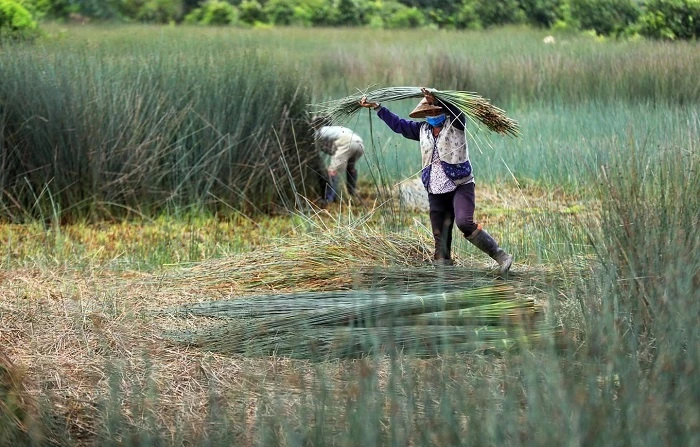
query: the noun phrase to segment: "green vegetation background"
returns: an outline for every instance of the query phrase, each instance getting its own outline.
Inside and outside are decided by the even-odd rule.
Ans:
[[[587,35],[558,35],[555,45],[542,43],[544,33],[519,27],[467,32],[440,30],[423,37],[419,46],[412,31],[278,28],[245,30],[240,29],[151,27],[142,25],[63,28],[57,24],[46,28],[51,34],[37,42],[19,42],[1,48],[0,131],[4,148],[0,181],[0,215],[15,222],[60,214],[62,220],[159,214],[163,211],[188,208],[224,214],[231,211],[268,212],[296,206],[299,195],[314,200],[319,193],[315,173],[323,170],[313,146],[308,121],[313,104],[376,87],[407,85],[474,91],[487,98],[522,124],[523,139],[495,138],[476,126],[470,130],[478,179],[491,182],[514,178],[572,189],[589,185],[592,173],[609,158],[612,148],[634,137],[652,157],[658,144],[681,146],[695,138],[700,88],[695,75],[700,68],[700,53],[696,42],[606,41]],[[370,149],[362,161],[363,177],[388,186],[419,173],[418,153],[409,142],[395,136],[369,114],[361,113],[347,123],[367,139]],[[404,115],[413,104],[386,104]]]
[[[34,224],[41,238],[4,239],[0,315],[10,329],[2,337],[26,336],[38,341],[34,326],[64,294],[81,309],[60,305],[58,314],[72,329],[44,355],[63,355],[66,344],[91,347],[90,365],[104,386],[86,406],[64,398],[71,390],[57,382],[35,388],[47,394],[38,400],[40,423],[28,430],[17,388],[0,382],[0,443],[31,443],[135,445],[231,444],[246,441],[253,445],[461,445],[696,445],[700,441],[699,382],[700,302],[700,252],[698,143],[700,139],[700,52],[696,41],[609,40],[587,34],[553,33],[555,44],[542,42],[552,31],[513,27],[474,31],[437,30],[417,36],[415,30],[195,27],[98,24],[75,26],[55,23],[42,26],[44,34],[33,41],[7,40],[0,49],[0,200],[3,221]],[[106,272],[160,268],[176,232],[188,229],[190,260],[233,254],[220,251],[199,253],[199,219],[180,226],[170,216],[242,215],[295,209],[299,195],[314,188],[306,161],[315,151],[304,137],[310,105],[373,86],[418,85],[478,91],[521,123],[523,139],[491,137],[474,127],[471,150],[481,191],[491,189],[513,202],[506,220],[487,211],[506,235],[502,240],[521,260],[522,281],[558,280],[543,290],[555,318],[570,333],[563,348],[553,344],[507,356],[443,357],[428,366],[406,357],[313,367],[272,359],[269,364],[227,359],[220,372],[242,364],[237,374],[261,379],[234,396],[210,369],[212,357],[201,357],[194,368],[210,398],[197,410],[207,414],[205,422],[183,409],[172,419],[159,417],[167,384],[158,381],[159,358],[145,359],[133,375],[142,347],[131,350],[99,330],[108,322],[154,322],[133,307],[153,296],[128,294],[123,276],[111,283],[89,282]],[[377,190],[412,176],[420,169],[415,145],[393,136],[365,111],[348,123],[371,140],[360,171]],[[126,254],[103,261],[97,252],[80,252],[63,223],[132,217],[160,217],[168,237],[146,235],[133,246],[119,244],[119,236],[101,234],[95,243]],[[298,244],[312,250],[325,236],[339,263],[357,262],[352,250],[367,248],[353,238],[360,223],[340,216],[331,231],[312,232]],[[581,201],[567,210],[537,209],[527,201],[536,190],[549,199],[564,193]],[[41,281],[59,275],[61,294],[46,293]],[[401,231],[388,225],[378,228],[383,240],[399,239]],[[84,288],[71,291],[73,275],[90,279]],[[293,370],[295,382],[273,374],[281,370]],[[415,104],[389,104],[402,115]],[[252,423],[246,398],[258,402]],[[252,275],[264,282],[271,265]],[[268,221],[248,226],[264,233]],[[593,207],[578,220],[578,207]],[[116,342],[89,344],[89,337]],[[226,269],[214,272],[227,279]]]
[[[16,9],[19,5],[37,19],[68,20],[83,23],[93,20],[121,21],[164,24],[179,23],[210,25],[331,27],[363,27],[393,29],[404,28],[479,29],[508,25],[530,25],[541,29],[568,30],[591,30],[600,35],[630,36],[640,34],[647,37],[666,39],[696,39],[700,33],[700,3],[696,0],[468,0],[451,1],[413,0],[106,0],[1,0],[0,5],[0,28],[16,29],[27,25],[27,17]]]

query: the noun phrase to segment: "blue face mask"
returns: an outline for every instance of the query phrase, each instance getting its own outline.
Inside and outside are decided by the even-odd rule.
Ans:
[[[444,113],[436,116],[430,116],[426,117],[426,119],[427,123],[434,127],[441,126],[444,122],[446,118]]]

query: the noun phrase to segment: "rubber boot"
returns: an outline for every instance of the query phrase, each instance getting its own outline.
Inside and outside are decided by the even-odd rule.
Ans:
[[[444,265],[451,266],[455,264],[451,256],[452,233],[454,222],[453,218],[449,214],[446,218],[444,215],[441,223],[435,222],[431,219],[434,241],[434,253],[432,263],[434,265]]]
[[[435,249],[432,262],[430,262],[434,265],[440,265],[451,266],[455,264],[452,258],[451,260],[450,248],[445,247],[446,243],[439,240],[435,240]]]
[[[513,261],[513,256],[507,253],[497,245],[499,244],[484,230],[479,228],[466,238],[467,240],[479,249],[487,254],[499,264],[499,273],[504,276],[509,270]]]

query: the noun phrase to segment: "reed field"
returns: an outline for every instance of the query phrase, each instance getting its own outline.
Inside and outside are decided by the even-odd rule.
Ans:
[[[350,29],[267,29],[45,24],[45,36],[32,43],[0,43],[0,445],[392,445],[649,445],[700,445],[700,185],[700,50],[697,42],[607,41],[584,34],[554,34],[556,44],[542,43],[548,32],[514,28],[469,32]],[[477,218],[516,259],[510,274],[498,277],[491,260],[454,232],[454,266],[429,266],[433,243],[427,211],[413,209],[398,197],[395,189],[420,177],[418,144],[391,133],[372,111],[355,110],[339,122],[356,130],[365,140],[358,197],[319,209],[317,173],[325,168],[314,147],[310,119],[322,104],[376,89],[420,86],[479,94],[518,123],[519,137],[503,136],[473,122],[467,129],[477,188]],[[417,98],[382,103],[406,117]]]

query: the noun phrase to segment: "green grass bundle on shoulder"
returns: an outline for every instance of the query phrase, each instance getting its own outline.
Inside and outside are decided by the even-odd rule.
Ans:
[[[488,100],[473,92],[444,90],[426,89],[440,101],[451,105],[463,112],[465,116],[478,125],[483,125],[491,131],[501,134],[516,137],[520,135],[519,125],[516,121],[508,117],[503,110],[491,104]],[[363,92],[340,99],[321,103],[316,106],[316,114],[331,122],[342,122],[346,121],[362,108],[359,104],[361,97],[366,96],[368,101],[380,103],[415,98],[423,97],[424,95],[421,87],[386,87],[367,92]]]

